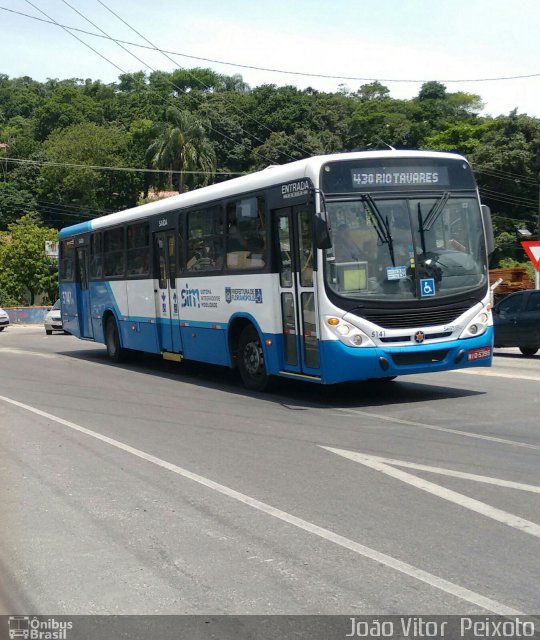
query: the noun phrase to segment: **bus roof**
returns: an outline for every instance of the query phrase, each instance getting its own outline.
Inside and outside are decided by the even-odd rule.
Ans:
[[[316,182],[322,165],[328,162],[343,160],[398,158],[431,158],[466,159],[456,154],[431,151],[403,150],[353,152],[316,156],[281,165],[272,165],[260,171],[201,188],[154,202],[127,209],[93,219],[89,221],[63,228],[60,232],[60,239],[152,216],[161,215],[172,210],[184,208],[233,196],[237,194],[253,191],[302,178],[309,178]]]

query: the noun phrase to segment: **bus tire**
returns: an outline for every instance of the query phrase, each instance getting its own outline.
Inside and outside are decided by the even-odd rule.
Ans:
[[[531,357],[531,356],[535,355],[539,348],[540,347],[518,347],[522,354],[525,356]]]
[[[270,377],[267,372],[264,357],[264,352],[258,332],[251,324],[245,328],[240,335],[238,346],[238,365],[241,377],[245,387],[250,390],[261,391],[268,390],[270,383]]]
[[[121,346],[118,330],[115,319],[113,317],[109,317],[106,323],[105,339],[106,341],[107,354],[110,361],[117,363],[121,362],[125,356],[125,351]]]

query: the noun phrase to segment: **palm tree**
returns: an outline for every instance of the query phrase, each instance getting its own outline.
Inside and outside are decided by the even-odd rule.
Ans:
[[[188,187],[198,186],[207,184],[214,175],[216,166],[216,158],[214,149],[206,134],[202,121],[188,111],[181,111],[173,107],[168,107],[166,114],[166,122],[162,133],[148,149],[146,155],[153,167],[178,172],[170,174],[170,185],[181,194]],[[192,174],[197,171],[202,173]]]

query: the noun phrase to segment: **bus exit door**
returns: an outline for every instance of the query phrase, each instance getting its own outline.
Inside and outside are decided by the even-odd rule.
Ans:
[[[77,284],[79,288],[79,292],[77,296],[77,309],[79,324],[79,336],[82,338],[93,338],[93,328],[91,318],[91,306],[88,275],[88,251],[87,247],[77,247],[76,252],[76,270]]]
[[[302,376],[320,377],[318,319],[313,269],[315,254],[313,240],[313,216],[308,206],[297,206],[274,210],[273,215],[274,229],[278,244],[277,252],[279,266],[281,311],[282,319],[283,367],[284,371]]]
[[[154,234],[154,287],[158,336],[161,352],[179,353],[181,349],[179,322],[179,311],[178,296],[176,288],[176,233],[172,230]]]

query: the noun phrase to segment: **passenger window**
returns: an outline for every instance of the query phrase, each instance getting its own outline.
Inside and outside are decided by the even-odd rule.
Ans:
[[[60,242],[60,280],[65,281],[72,281],[74,277],[75,251],[74,239]]]
[[[260,197],[251,197],[227,203],[227,236],[226,243],[227,269],[234,270],[263,269],[267,261],[266,240],[266,216],[264,199]]]
[[[205,209],[196,210],[188,212],[188,246],[186,264],[186,271],[212,271],[221,270],[223,265],[223,247],[224,243],[222,207],[216,206]]]
[[[149,227],[148,223],[132,225],[127,227],[127,274],[131,276],[138,276],[140,275],[149,276],[150,246],[150,240]]]
[[[90,239],[90,263],[89,274],[91,279],[101,279],[103,275],[102,236],[102,233],[94,233]]]
[[[103,257],[104,269],[104,277],[120,277],[124,275],[124,228],[117,228],[103,232],[103,245],[104,253]]]

